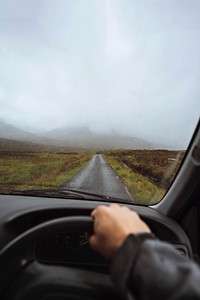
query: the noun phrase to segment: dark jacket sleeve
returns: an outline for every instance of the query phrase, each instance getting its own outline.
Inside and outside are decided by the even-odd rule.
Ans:
[[[184,299],[200,299],[200,271],[199,267],[195,262],[180,255],[170,244],[160,241],[150,234],[142,234],[138,235],[130,235],[123,244],[114,257],[111,266],[111,276],[113,280],[123,297],[129,299],[149,299],[173,300]]]

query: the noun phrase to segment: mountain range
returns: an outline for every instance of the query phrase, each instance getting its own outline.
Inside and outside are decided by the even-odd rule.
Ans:
[[[55,151],[55,147],[63,147],[70,150],[74,149],[79,150],[102,150],[125,149],[151,149],[155,147],[153,145],[141,139],[130,137],[122,136],[116,133],[103,134],[93,132],[86,127],[64,127],[51,130],[42,134],[35,134],[18,128],[12,125],[2,121],[0,121],[0,149],[2,152],[2,143],[5,149],[5,144],[9,145],[9,141],[16,141],[25,143],[29,143],[29,150],[31,147],[30,143],[32,143],[33,148],[37,148],[35,144],[42,145],[51,145]],[[23,144],[24,149],[25,144]]]

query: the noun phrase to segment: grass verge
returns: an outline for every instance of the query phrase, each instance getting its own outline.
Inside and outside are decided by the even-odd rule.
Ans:
[[[35,189],[52,188],[56,188],[60,187],[63,183],[70,179],[89,161],[92,156],[91,154],[63,153],[59,154],[47,153],[1,153],[0,160],[0,190],[1,190],[6,192],[10,190]]]
[[[146,177],[134,172],[127,166],[124,163],[120,162],[111,156],[109,155],[103,155],[106,160],[112,167],[119,176],[124,184],[127,186],[133,197],[137,202],[138,204],[145,205],[150,205],[158,203],[164,195],[166,191],[165,189],[156,187],[154,184],[149,181]]]

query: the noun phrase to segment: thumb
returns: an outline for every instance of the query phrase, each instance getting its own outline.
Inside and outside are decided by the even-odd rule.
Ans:
[[[90,244],[92,248],[96,250],[97,248],[97,240],[96,235],[92,235],[88,238],[89,244]]]

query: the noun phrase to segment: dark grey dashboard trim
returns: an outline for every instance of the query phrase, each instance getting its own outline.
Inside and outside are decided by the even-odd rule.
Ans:
[[[0,243],[0,248],[2,247],[19,234],[33,226],[33,221],[36,217],[39,220],[45,220],[68,215],[89,215],[93,209],[100,205],[110,205],[110,202],[79,200],[69,200],[57,198],[46,198],[38,197],[20,196],[0,195],[0,203],[1,207],[0,216],[0,232],[1,236]],[[176,222],[152,208],[124,203],[123,205],[126,206],[135,211],[147,222],[152,229],[161,239],[163,234],[167,237],[163,240],[168,240],[172,243],[186,246],[188,251],[188,256],[192,255],[191,245],[184,231]],[[35,221],[38,223],[43,221]],[[49,218],[45,218],[49,216]]]

